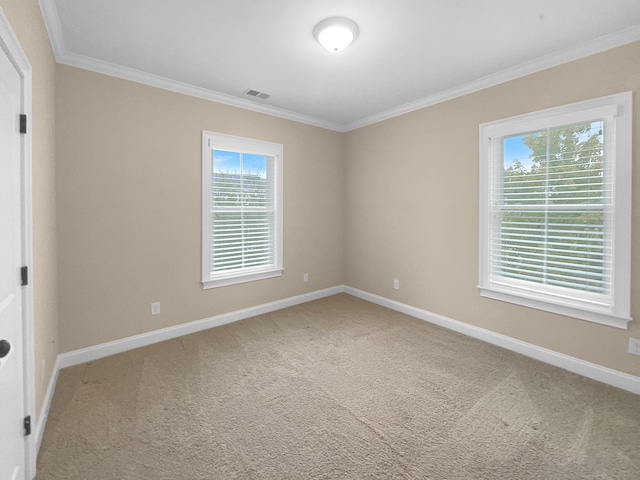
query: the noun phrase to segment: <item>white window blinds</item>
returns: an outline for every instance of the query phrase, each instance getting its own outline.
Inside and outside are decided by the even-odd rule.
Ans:
[[[631,94],[620,94],[481,125],[480,291],[484,296],[624,328],[630,319],[630,250]]]
[[[282,274],[282,177],[282,145],[273,143],[203,131],[203,212],[202,227],[203,231],[202,282],[205,289],[277,276]]]
[[[274,158],[270,156],[250,154],[220,150],[212,150],[211,201],[211,272],[217,272],[262,266],[272,264],[274,260],[275,201],[273,192]]]
[[[604,121],[600,119],[595,121],[546,129],[515,136],[494,139],[494,146],[502,151],[502,161],[493,165],[502,171],[496,172],[491,194],[494,220],[491,237],[491,274],[505,277],[606,295],[610,290],[611,258],[611,233],[612,191],[611,170],[604,167],[610,160],[605,149],[605,140]],[[520,154],[522,158],[513,157]]]

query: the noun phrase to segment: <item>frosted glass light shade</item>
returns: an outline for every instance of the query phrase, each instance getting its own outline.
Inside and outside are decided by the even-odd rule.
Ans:
[[[321,21],[314,29],[314,35],[318,42],[331,52],[338,52],[343,50],[349,46],[355,39],[358,33],[358,26],[350,19],[339,17],[333,17]]]

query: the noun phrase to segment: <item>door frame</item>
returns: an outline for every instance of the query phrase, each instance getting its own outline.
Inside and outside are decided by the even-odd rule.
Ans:
[[[33,228],[32,211],[32,94],[32,67],[3,9],[0,6],[0,46],[17,70],[21,81],[21,113],[27,115],[27,133],[21,135],[21,189],[22,265],[28,267],[29,275],[29,284],[22,288],[23,355],[24,379],[24,407],[25,415],[31,415],[32,434],[25,437],[25,478],[30,480],[35,476],[36,470],[37,450],[35,440],[36,426],[35,383],[34,316]]]

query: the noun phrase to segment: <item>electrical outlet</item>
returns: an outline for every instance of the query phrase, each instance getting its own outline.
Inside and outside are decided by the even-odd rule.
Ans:
[[[394,289],[399,289],[400,287],[400,283],[398,279],[394,279],[393,281],[393,285]]]
[[[158,315],[161,313],[160,302],[153,302],[155,303],[151,303],[151,315]]]
[[[636,355],[640,355],[640,339],[638,339],[631,337],[630,336],[629,341],[628,353]]]
[[[304,273],[303,276],[303,282],[307,283],[309,281],[309,277],[308,273]]]

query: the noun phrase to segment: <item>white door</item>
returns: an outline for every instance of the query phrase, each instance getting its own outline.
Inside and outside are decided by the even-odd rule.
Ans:
[[[0,480],[23,480],[25,476],[25,439],[24,434],[25,396],[24,391],[22,293],[20,269],[22,260],[21,165],[21,139],[20,128],[21,82],[19,74],[0,47],[0,358]]]

